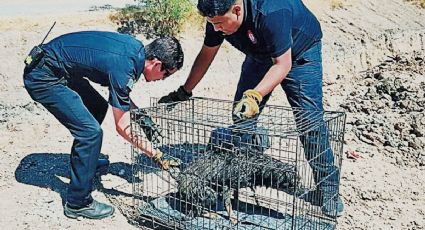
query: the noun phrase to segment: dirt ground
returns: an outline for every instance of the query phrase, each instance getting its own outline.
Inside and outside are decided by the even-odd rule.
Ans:
[[[346,204],[346,214],[338,220],[338,229],[425,229],[425,186],[424,182],[425,148],[425,121],[424,117],[425,99],[425,11],[401,0],[363,0],[341,1],[343,7],[332,10],[331,1],[323,0],[306,0],[305,2],[319,18],[324,33],[323,46],[324,70],[324,98],[326,110],[347,111],[347,120],[342,175],[341,194]],[[102,178],[102,183],[94,193],[95,199],[115,204],[119,208],[114,217],[100,221],[67,219],[63,214],[62,204],[68,182],[69,152],[72,143],[71,135],[41,106],[33,102],[24,89],[22,80],[23,60],[30,48],[41,41],[53,21],[58,23],[47,40],[68,32],[84,30],[116,30],[117,26],[107,19],[109,12],[88,12],[49,13],[33,16],[0,15],[0,226],[4,229],[138,229],[132,222],[128,211],[131,207],[130,146],[115,131],[112,115],[109,111],[103,125],[104,135],[102,153],[109,156],[112,163],[111,172]],[[229,45],[225,44],[206,76],[193,93],[197,96],[232,99],[244,56]],[[148,106],[150,97],[159,97],[175,89],[184,82],[203,39],[200,31],[185,31],[180,37],[185,53],[185,63],[181,71],[167,81],[152,83],[138,82],[132,95],[133,100],[140,106]],[[277,87],[269,104],[287,105],[283,91]],[[351,159],[354,152],[361,156],[357,159]],[[106,89],[98,89],[106,96]]]

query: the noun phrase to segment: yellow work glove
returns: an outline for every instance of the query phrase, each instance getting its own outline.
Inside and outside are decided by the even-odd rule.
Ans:
[[[181,162],[179,159],[171,157],[172,156],[167,156],[160,151],[161,150],[156,150],[153,156],[152,157],[153,161],[157,163],[163,170],[167,170],[171,167],[176,167],[180,166]]]
[[[247,119],[251,118],[255,116],[259,113],[259,105],[261,102],[263,97],[262,96],[258,91],[251,89],[244,91],[242,99],[236,104],[233,114],[234,113],[238,118],[243,119]]]

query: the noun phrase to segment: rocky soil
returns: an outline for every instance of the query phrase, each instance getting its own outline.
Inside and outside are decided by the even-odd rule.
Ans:
[[[357,89],[351,92],[345,103],[341,105],[346,111],[353,114],[348,121],[348,129],[358,140],[364,144],[377,147],[380,152],[393,159],[395,164],[403,166],[420,167],[424,166],[425,154],[424,150],[425,146],[425,118],[424,114],[425,98],[425,80],[423,76],[425,72],[423,56],[416,56],[408,58],[397,56],[395,57],[390,57],[384,62],[373,68],[368,70],[361,74],[363,80]]]

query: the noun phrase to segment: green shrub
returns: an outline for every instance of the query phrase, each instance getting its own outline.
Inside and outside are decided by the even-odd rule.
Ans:
[[[124,33],[136,34],[137,33],[144,33],[148,38],[153,37],[158,37],[168,35],[175,35],[181,31],[183,24],[195,14],[198,12],[189,0],[136,0],[139,5],[127,7],[115,14],[110,16],[110,19],[119,25],[118,31]]]

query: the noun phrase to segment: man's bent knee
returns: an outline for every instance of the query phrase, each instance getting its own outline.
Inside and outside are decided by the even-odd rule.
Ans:
[[[103,135],[103,131],[99,124],[94,126],[90,126],[77,133],[76,134],[76,138],[79,139],[102,139]]]

